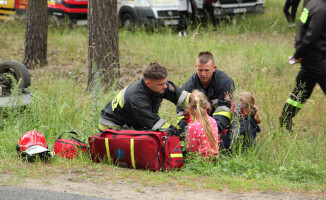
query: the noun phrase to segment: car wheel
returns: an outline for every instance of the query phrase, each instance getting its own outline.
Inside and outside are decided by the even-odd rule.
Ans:
[[[125,13],[125,15],[124,13],[121,19],[122,23],[122,27],[127,29],[131,29],[135,24],[133,16],[129,13]]]
[[[28,88],[26,87],[30,86],[31,82],[30,74],[27,69],[26,66],[21,63],[17,61],[11,60],[6,60],[8,61],[4,61],[0,62],[0,86],[4,89],[8,91],[10,91],[11,83],[10,79],[11,80],[9,76],[13,76],[17,82],[20,78],[21,79],[21,83],[19,87],[22,88]]]

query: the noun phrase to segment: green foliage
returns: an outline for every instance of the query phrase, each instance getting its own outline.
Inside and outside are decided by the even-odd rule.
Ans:
[[[132,31],[120,30],[119,36],[120,64],[123,83],[127,84],[141,77],[141,69],[155,60],[168,68],[170,79],[179,85],[183,84],[194,71],[195,58],[199,51],[208,50],[214,54],[218,69],[224,71],[234,79],[237,90],[251,91],[256,98],[256,103],[263,121],[261,125],[262,131],[258,136],[256,146],[249,151],[234,150],[230,153],[222,153],[216,162],[208,161],[190,153],[182,170],[160,173],[119,169],[102,163],[98,164],[90,162],[88,154],[72,161],[56,158],[47,167],[38,161],[34,163],[24,163],[16,156],[15,147],[19,138],[23,133],[34,129],[44,134],[49,147],[52,151],[56,137],[63,132],[74,130],[80,134],[81,140],[87,143],[88,137],[98,132],[98,119],[101,108],[115,96],[117,91],[104,92],[95,82],[92,92],[86,92],[87,76],[87,27],[78,27],[65,24],[50,24],[48,35],[48,66],[43,69],[32,70],[32,86],[33,102],[23,110],[18,108],[0,114],[0,173],[6,172],[22,176],[41,177],[45,174],[55,174],[55,168],[63,170],[72,169],[80,170],[87,176],[85,171],[94,170],[100,173],[110,171],[114,172],[95,178],[94,181],[114,180],[120,178],[138,180],[144,185],[152,185],[172,182],[196,188],[200,187],[221,189],[226,185],[232,190],[294,190],[326,192],[326,148],[325,125],[326,121],[325,96],[318,86],[312,96],[294,120],[294,133],[282,132],[278,129],[278,120],[282,107],[294,86],[294,82],[299,66],[289,66],[286,58],[294,52],[293,46],[295,29],[289,29],[282,12],[283,0],[267,0],[264,15],[242,17],[220,22],[217,34],[198,26],[190,27],[187,38],[179,38],[172,29],[158,29],[150,30],[136,29]],[[0,55],[0,60],[14,59],[22,62],[24,38],[24,22],[0,22],[0,46],[4,49]],[[176,125],[175,106],[164,100],[160,110],[160,116]],[[135,191],[142,191],[139,187]]]

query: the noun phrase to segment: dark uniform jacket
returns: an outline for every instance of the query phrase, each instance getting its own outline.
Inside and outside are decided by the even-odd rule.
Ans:
[[[301,23],[299,27],[296,35],[295,44],[296,51],[294,55],[295,58],[303,58],[313,49],[315,49],[326,52],[326,0],[311,0],[306,6],[303,10],[302,15],[301,13],[300,19]]]
[[[99,123],[105,126],[109,126],[112,122],[120,126],[126,125],[130,128],[141,130],[141,129],[156,130],[163,128],[169,128],[170,124],[166,123],[158,114],[159,108],[163,99],[166,99],[172,102],[176,105],[181,107],[183,106],[188,106],[189,92],[183,91],[177,86],[173,83],[168,81],[167,86],[163,94],[158,93],[154,92],[146,86],[144,79],[135,82],[125,88],[119,92],[117,96],[102,109],[100,118]]]
[[[247,117],[236,119],[231,123],[230,127],[227,132],[226,136],[224,138],[220,138],[222,139],[222,143],[220,145],[221,149],[229,149],[231,146],[231,142],[232,144],[237,143],[234,145],[239,145],[239,138],[242,137],[242,143],[241,145],[244,149],[252,147],[255,143],[255,140],[257,136],[257,133],[260,133],[261,131],[260,127],[256,124],[251,116],[247,116]]]
[[[212,79],[208,87],[204,89],[196,72],[188,79],[182,87],[186,92],[191,92],[195,89],[197,89],[204,93],[208,99],[211,105],[211,111],[210,115],[216,120],[219,132],[227,128],[230,122],[231,118],[230,108],[231,106],[231,95],[235,88],[233,80],[225,73],[221,71],[216,69],[213,74]],[[178,114],[179,126],[183,128],[187,125],[183,116],[183,109],[177,109]]]

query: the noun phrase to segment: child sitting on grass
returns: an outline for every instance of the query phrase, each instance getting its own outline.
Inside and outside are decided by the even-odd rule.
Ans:
[[[221,149],[231,149],[235,142],[237,147],[241,144],[242,149],[247,149],[251,147],[255,144],[256,134],[262,131],[258,125],[261,123],[261,119],[258,113],[258,109],[255,105],[255,99],[251,93],[247,92],[241,92],[239,96],[240,97],[234,96],[231,102],[231,106],[232,120],[229,129],[225,129],[221,134],[220,138],[222,138]],[[242,142],[238,139],[242,137]]]
[[[210,107],[208,101],[206,97],[203,93],[198,90],[194,90],[189,98],[189,103],[188,107],[184,113],[186,121],[188,125],[187,133],[186,138],[186,142],[188,142],[187,147],[187,152],[198,152],[205,157],[209,157],[213,155],[217,155],[219,146],[218,145],[219,142],[218,137],[218,131],[216,121],[206,113]],[[191,116],[195,117],[197,121],[193,122]]]

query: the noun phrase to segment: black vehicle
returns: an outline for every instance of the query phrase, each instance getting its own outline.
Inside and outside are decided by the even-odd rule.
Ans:
[[[235,16],[239,15],[250,14],[260,14],[264,13],[264,6],[265,0],[218,0],[214,7],[214,14],[217,19],[221,19]],[[191,0],[193,8],[193,13],[194,13],[196,17],[202,18],[203,12],[203,0]]]
[[[30,86],[31,82],[30,74],[25,66],[21,63],[17,61],[11,60],[8,60],[0,62],[0,108],[6,107],[9,106],[24,106],[28,105],[31,101],[31,93],[28,88]],[[11,95],[14,88],[15,82],[18,83],[21,78],[21,81],[19,87],[19,95],[15,98],[20,98],[19,100],[19,104],[17,105],[14,104],[11,99]]]

